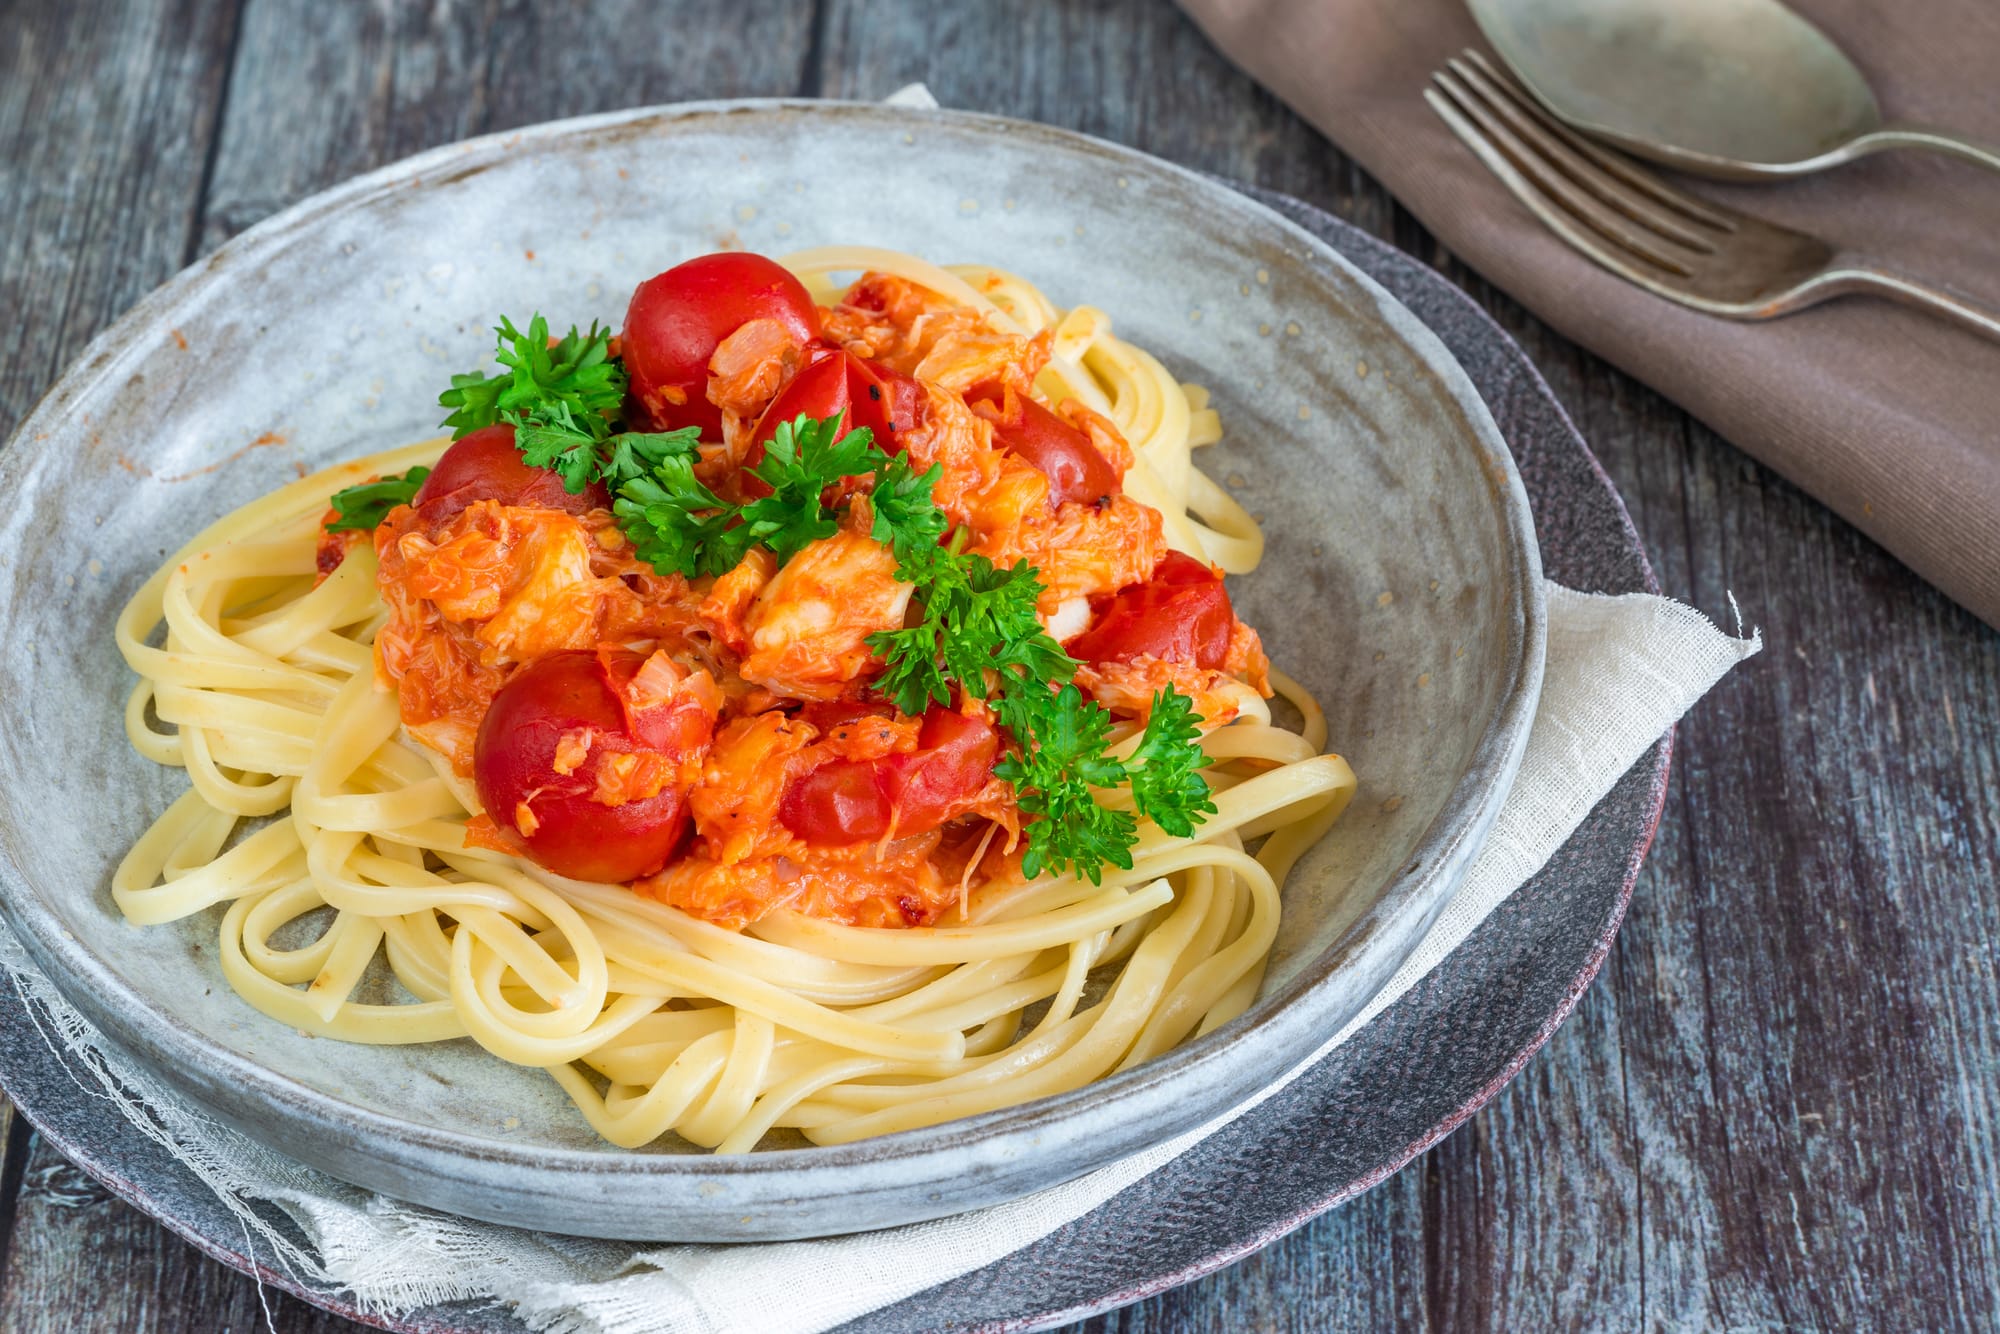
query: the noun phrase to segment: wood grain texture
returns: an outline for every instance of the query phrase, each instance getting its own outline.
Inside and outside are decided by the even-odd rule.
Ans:
[[[89,0],[60,4],[13,0],[0,10],[0,205],[0,309],[9,315],[0,325],[0,433],[9,432],[92,335],[192,258],[192,233],[223,90],[235,6],[194,0]]]
[[[0,1093],[0,1263],[10,1252],[15,1220],[14,1201],[17,1197],[27,1151],[27,1126],[4,1095]],[[0,1270],[0,1302],[4,1302],[6,1293],[4,1270]]]
[[[75,1334],[79,1331],[143,1331],[247,1334],[267,1327],[293,1334],[324,1334],[364,1328],[266,1288],[213,1261],[116,1198],[34,1136],[14,1203],[14,1241],[0,1275],[0,1329],[12,1334]]]
[[[1552,334],[1454,260],[1336,149],[1226,64],[1173,8],[1148,0],[935,4],[935,0],[711,1],[676,6],[531,4],[313,5],[303,0],[248,0],[240,7],[150,0],[68,7],[1,4],[0,148],[0,306],[17,314],[0,336],[0,429],[9,426],[95,330],[183,262],[311,191],[433,143],[564,115],[694,97],[812,93],[869,98],[922,78],[947,105],[1045,120],[1301,196],[1430,261],[1473,294],[1525,346],[1623,491],[1668,591],[1723,619],[1732,592],[1769,644],[1683,724],[1669,809],[1610,964],[1547,1050],[1462,1131],[1378,1189],[1221,1274],[1074,1328],[1130,1334],[1293,1329],[1973,1329],[1989,1327],[2000,1276],[2000,987],[1991,943],[2000,929],[2000,637],[1926,587],[1842,522],[1649,391]],[[254,1286],[69,1178],[40,1146],[29,1157],[0,1275],[0,1328],[247,1329],[262,1320]],[[278,1330],[354,1328],[272,1295]]]
[[[788,0],[706,0],[674,5],[671,22],[643,0],[619,0],[587,7],[563,5],[319,5],[306,0],[248,0],[231,76],[229,105],[222,121],[202,243],[206,251],[275,211],[344,179],[433,146],[488,132],[639,104],[735,96],[781,96],[801,91],[814,9]]]

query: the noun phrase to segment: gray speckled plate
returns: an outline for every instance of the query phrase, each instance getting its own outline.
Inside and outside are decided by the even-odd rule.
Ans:
[[[1613,790],[1540,872],[1503,904],[1421,984],[1291,1086],[1206,1142],[1070,1225],[1013,1255],[857,1322],[850,1334],[909,1334],[945,1328],[964,1334],[1043,1328],[1153,1294],[1228,1264],[1377,1183],[1470,1116],[1512,1076],[1560,1023],[1603,962],[1659,818],[1672,743],[1664,738]],[[1492,409],[1527,483],[1549,575],[1573,587],[1607,593],[1659,590],[1617,495],[1523,354],[1465,295],[1417,261],[1294,199],[1264,197],[1329,242],[1418,313],[1459,359]],[[25,1022],[17,997],[0,987],[0,1082],[59,1149],[120,1195],[228,1264],[298,1293],[296,1281],[245,1251],[241,1229],[201,1182],[80,1084]],[[464,1303],[428,1308],[386,1323],[414,1334],[521,1334],[526,1328],[496,1308]],[[300,1293],[349,1317],[359,1314],[341,1297]]]
[[[16,498],[0,520],[0,691],[37,705],[0,716],[0,862],[8,921],[66,994],[116,1042],[215,1114],[274,1146],[358,1184],[476,1217],[585,1234],[728,1240],[824,1234],[957,1212],[1051,1184],[1191,1127],[1268,1082],[1361,1007],[1415,944],[1463,870],[1512,779],[1540,683],[1544,627],[1534,533],[1519,475],[1466,374],[1418,319],[1310,233],[1229,189],[1135,153],[1044,127],[962,114],[821,103],[738,103],[644,111],[566,122],[436,150],[337,188],[259,226],[150,297],[93,345],[24,424],[0,462],[0,484]],[[129,680],[109,641],[116,609],[166,551],[207,520],[294,473],[431,432],[435,387],[451,368],[481,363],[496,316],[531,308],[615,321],[635,280],[720,243],[778,250],[842,239],[996,263],[1033,277],[1061,304],[1090,301],[1182,375],[1211,386],[1230,435],[1205,461],[1267,524],[1265,570],[1237,584],[1238,603],[1275,655],[1327,703],[1333,736],[1364,782],[1346,821],[1295,871],[1264,997],[1237,1023],[1137,1069],[1066,1096],[862,1144],[717,1159],[669,1142],[637,1154],[602,1146],[549,1083],[458,1042],[419,1049],[332,1047],[276,1025],[237,1000],[213,971],[213,918],[139,932],[116,915],[105,887],[118,855],[185,780],[131,756],[115,722]]]

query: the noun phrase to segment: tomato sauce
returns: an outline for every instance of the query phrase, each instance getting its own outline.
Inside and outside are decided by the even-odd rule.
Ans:
[[[867,534],[868,506],[853,504],[839,531],[804,548],[782,567],[761,547],[720,578],[661,574],[635,556],[600,490],[570,495],[490,428],[454,445],[412,504],[395,508],[373,534],[387,619],[375,639],[378,683],[398,691],[403,725],[489,796],[469,838],[533,858],[559,873],[632,882],[634,890],[733,929],[781,907],[856,926],[910,926],[938,921],[971,886],[1018,868],[1019,814],[1011,787],[991,773],[1007,742],[977,699],[906,718],[875,694],[869,634],[903,627],[914,591],[896,579],[896,559]],[[1152,583],[1168,556],[1160,515],[1121,491],[1132,453],[1112,425],[1077,402],[1048,405],[1026,398],[1049,341],[994,331],[977,315],[898,278],[867,274],[838,306],[819,310],[759,265],[707,265],[643,284],[620,343],[634,382],[633,427],[703,426],[701,478],[721,495],[745,494],[774,401],[875,423],[878,441],[942,472],[932,495],[973,550],[1003,564],[1028,560],[1046,588],[1038,611],[1064,637],[1152,651],[1108,652],[1077,676],[1113,712],[1142,717],[1153,688],[1170,683],[1231,717],[1230,681],[1268,692],[1262,650],[1202,566],[1195,590]],[[1187,621],[1161,632],[1144,614],[1162,605]],[[673,303],[692,291],[710,303],[695,319]],[[321,552],[325,569],[344,555],[346,538]],[[1182,662],[1158,655],[1194,643]]]

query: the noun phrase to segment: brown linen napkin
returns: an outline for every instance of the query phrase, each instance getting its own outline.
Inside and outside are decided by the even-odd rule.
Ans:
[[[1661,391],[1736,444],[1821,499],[1990,624],[2000,627],[2000,345],[1878,298],[1848,298],[1768,324],[1740,324],[1690,312],[1625,283],[1569,249],[1513,199],[1421,100],[1428,74],[1468,44],[1488,50],[1460,0],[1181,0],[1186,9],[1230,58],[1277,93],[1386,185],[1450,249],[1557,329]],[[1771,220],[1823,234],[2000,308],[2000,174],[1928,154],[1897,151],[1794,182],[1751,187],[1699,182],[1693,189]],[[1870,78],[1887,117],[1931,122],[2000,142],[2000,8],[1985,0],[1934,0],[1917,11],[1872,0],[1797,0],[1795,7],[1825,28]]]

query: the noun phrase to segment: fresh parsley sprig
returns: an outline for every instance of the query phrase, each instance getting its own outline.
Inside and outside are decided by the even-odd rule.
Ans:
[[[749,531],[752,543],[768,546],[783,564],[810,543],[835,534],[837,519],[823,504],[824,493],[842,479],[877,474],[890,460],[874,443],[872,430],[863,426],[840,435],[842,415],[817,420],[804,416],[779,424],[753,474],[772,488],[772,494],[753,501],[741,509],[743,527]]]
[[[824,502],[827,491],[846,478],[880,476],[894,467],[866,427],[840,434],[841,416],[816,419],[804,416],[779,425],[752,474],[770,487],[770,493],[741,506],[727,504],[694,476],[695,446],[693,434],[615,436],[603,476],[617,491],[613,511],[638,554],[659,569],[691,577],[726,574],[755,546],[766,546],[784,563],[810,543],[835,534],[839,520]]]
[[[547,319],[537,312],[524,334],[505,316],[497,328],[496,359],[508,374],[490,381],[481,370],[452,376],[452,388],[440,395],[440,405],[454,409],[443,424],[453,428],[453,439],[501,422],[515,426],[515,443],[527,464],[557,472],[570,494],[581,494],[591,483],[602,479],[613,490],[644,475],[667,454],[692,452],[699,435],[697,427],[661,434],[617,431],[628,379],[620,361],[610,355],[610,333],[593,324],[587,333],[573,326],[563,338],[551,341]]]
[[[509,411],[505,416],[515,427],[515,444],[527,464],[557,472],[569,493],[579,494],[603,473],[603,436],[592,432],[578,419],[568,403],[557,400],[538,406],[530,413]]]
[[[905,714],[919,714],[933,702],[949,706],[954,682],[965,693],[988,699],[1018,747],[997,765],[994,773],[1015,786],[1020,810],[1034,818],[1027,826],[1023,870],[1030,876],[1069,869],[1097,884],[1106,863],[1129,869],[1138,830],[1134,813],[1100,805],[1094,793],[1130,781],[1136,809],[1172,835],[1187,836],[1215,807],[1199,769],[1206,763],[1191,700],[1168,686],[1156,694],[1145,733],[1129,761],[1108,755],[1111,715],[1070,681],[1078,665],[1042,627],[1036,609],[1042,588],[1034,568],[1021,561],[1003,569],[981,555],[937,544],[948,522],[930,495],[939,469],[912,478],[905,463],[901,476],[877,472],[875,537],[897,552],[900,578],[917,586],[923,614],[908,626],[871,635],[868,642],[885,664],[875,686]]]
[[[924,602],[922,619],[902,629],[877,633],[867,641],[886,664],[876,687],[907,714],[918,714],[931,702],[950,704],[952,681],[969,685],[978,696],[988,693],[988,673],[1016,667],[1034,682],[1068,678],[1078,666],[1041,627],[1035,608],[1041,589],[1036,570],[1022,561],[1004,569],[978,554],[962,555],[932,545],[935,556],[916,565],[905,560],[899,567],[899,577],[916,585]]]
[[[729,537],[738,513],[694,476],[695,449],[690,441],[684,449],[665,449],[651,459],[647,471],[621,482],[613,506],[614,515],[639,556],[663,573],[676,572],[688,577],[725,573],[741,559],[749,544]]]
[[[1167,686],[1155,695],[1145,732],[1129,760],[1109,754],[1111,715],[1070,681],[1078,665],[1044,630],[1035,611],[1043,586],[1025,561],[1004,567],[965,551],[933,495],[942,467],[916,473],[905,455],[886,455],[865,427],[841,433],[842,417],[799,417],[778,427],[753,473],[771,492],[740,506],[727,503],[696,477],[698,431],[644,434],[617,430],[627,379],[598,326],[551,341],[546,320],[537,313],[525,333],[503,318],[495,357],[507,375],[457,374],[440,400],[455,438],[499,422],[511,423],[525,463],[557,472],[572,495],[601,480],[614,493],[614,515],[642,561],[688,577],[725,574],[760,544],[784,561],[839,529],[825,496],[845,478],[870,479],[871,536],[895,552],[898,578],[915,586],[920,614],[905,627],[872,635],[867,642],[885,664],[875,687],[907,715],[953,702],[954,690],[988,701],[1016,744],[994,772],[1014,786],[1027,823],[1023,869],[1030,876],[1069,869],[1097,884],[1107,863],[1129,869],[1140,815],[1175,836],[1187,836],[1215,806],[1200,769],[1205,762],[1191,700]],[[334,499],[344,526],[371,526],[416,489],[424,469],[399,478],[350,489]],[[1129,783],[1134,811],[1102,806],[1095,793]],[[350,524],[340,497],[352,493],[355,517]]]
[[[508,374],[488,380],[483,371],[452,375],[452,387],[439,396],[440,405],[453,409],[443,424],[453,428],[453,439],[502,421],[532,421],[574,428],[599,440],[609,433],[609,418],[621,408],[627,382],[622,363],[609,356],[610,331],[593,324],[586,334],[573,326],[562,339],[551,341],[547,319],[537,312],[524,334],[505,316],[497,328],[496,359]]]
[[[1171,836],[1189,837],[1205,815],[1217,813],[1208,784],[1198,771],[1207,761],[1199,744],[1201,718],[1193,713],[1193,700],[1170,687],[1162,687],[1154,696],[1143,738],[1123,767],[1137,809]]]
[[[1206,763],[1191,700],[1169,686],[1156,691],[1145,732],[1129,760],[1108,754],[1109,713],[1069,683],[1057,691],[1016,676],[996,699],[996,713],[1017,739],[1020,748],[996,765],[995,774],[1015,785],[1021,810],[1038,818],[1027,826],[1023,871],[1030,876],[1067,869],[1098,884],[1105,862],[1129,870],[1138,827],[1134,813],[1099,805],[1094,792],[1129,784],[1137,811],[1171,835],[1185,838],[1217,808],[1199,769]]]
[[[995,712],[1017,739],[1018,750],[1002,758],[993,772],[1015,786],[1020,810],[1036,818],[1024,827],[1027,843],[1021,867],[1028,876],[1071,870],[1097,884],[1106,863],[1129,869],[1133,863],[1130,851],[1138,834],[1135,814],[1098,804],[1094,790],[1114,788],[1126,773],[1123,765],[1108,754],[1109,712],[1083,696],[1073,682],[1051,692],[1046,685],[1016,678],[998,697]]]
[[[432,470],[417,465],[404,473],[345,488],[333,494],[331,504],[337,516],[325,524],[326,531],[371,530],[378,526],[393,508],[410,502]]]

